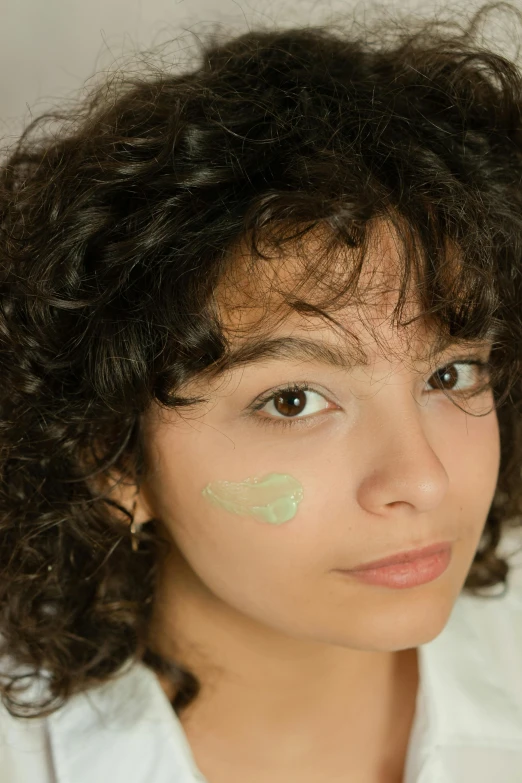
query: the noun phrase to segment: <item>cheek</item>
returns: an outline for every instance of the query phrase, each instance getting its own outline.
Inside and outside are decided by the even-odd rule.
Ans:
[[[224,477],[234,478],[259,477],[273,471],[283,471],[288,465],[287,458],[276,460],[270,452],[250,454],[247,464],[243,449],[226,449],[221,441],[219,450],[209,449],[209,438],[201,449],[197,447],[198,438],[184,438],[178,431],[178,438],[168,435],[156,440],[149,462],[153,467],[147,480],[147,493],[153,514],[161,520],[182,557],[205,586],[222,600],[242,611],[274,624],[280,607],[281,623],[288,622],[288,611],[298,613],[309,600],[310,592],[320,575],[337,565],[324,557],[327,529],[324,517],[318,517],[321,506],[316,487],[307,488],[301,467],[293,463],[291,475],[299,476],[304,486],[304,496],[292,518],[280,524],[273,524],[230,512],[212,505],[201,493],[210,481]]]
[[[306,510],[304,502],[298,505],[295,515],[285,522],[275,524],[257,519],[249,514],[238,514],[212,504],[201,494],[205,483],[192,473],[191,478],[178,475],[175,479],[157,476],[156,492],[152,486],[154,507],[180,552],[196,573],[212,589],[237,591],[257,586],[261,590],[265,587],[272,591],[285,588],[292,582],[296,583],[298,570],[302,579],[305,564],[317,562],[314,524]]]
[[[447,438],[446,443],[440,442],[439,451],[450,479],[451,492],[458,501],[458,510],[465,525],[480,534],[496,489],[500,462],[500,442],[498,420],[494,411],[486,416],[476,417],[461,415],[455,420],[451,436]]]

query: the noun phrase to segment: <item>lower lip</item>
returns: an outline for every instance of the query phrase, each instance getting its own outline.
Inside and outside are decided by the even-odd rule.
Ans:
[[[452,551],[450,546],[439,552],[408,562],[395,564],[372,569],[356,571],[357,570],[339,572],[351,576],[365,583],[384,586],[397,589],[410,588],[430,582],[434,580],[444,573],[450,564]]]

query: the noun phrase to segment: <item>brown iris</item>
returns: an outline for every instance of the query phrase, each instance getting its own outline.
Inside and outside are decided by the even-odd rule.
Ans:
[[[285,391],[277,394],[274,398],[274,406],[279,413],[286,416],[294,416],[297,414],[302,412],[302,410],[306,404],[306,391]]]
[[[444,368],[437,372],[431,377],[435,379],[435,384],[438,388],[445,389],[449,388],[444,384],[448,383],[448,376],[452,385],[457,382],[458,378],[458,373],[455,368],[453,364]]]

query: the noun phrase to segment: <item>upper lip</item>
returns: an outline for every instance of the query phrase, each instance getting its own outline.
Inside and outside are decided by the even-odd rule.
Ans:
[[[378,560],[362,564],[348,570],[357,571],[373,569],[390,565],[411,562],[415,560],[435,554],[450,547],[453,542],[449,541],[445,541],[437,543],[425,547],[401,552],[391,556]]]

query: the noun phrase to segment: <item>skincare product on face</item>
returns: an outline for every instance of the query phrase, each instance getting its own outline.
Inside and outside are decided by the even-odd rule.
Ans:
[[[274,524],[280,524],[290,520],[296,515],[298,505],[303,497],[303,488],[299,481],[288,474],[271,473],[259,478],[248,478],[240,482],[232,482],[221,480],[211,482],[203,489],[202,494],[211,503],[230,512],[243,516],[250,516],[262,522]]]

